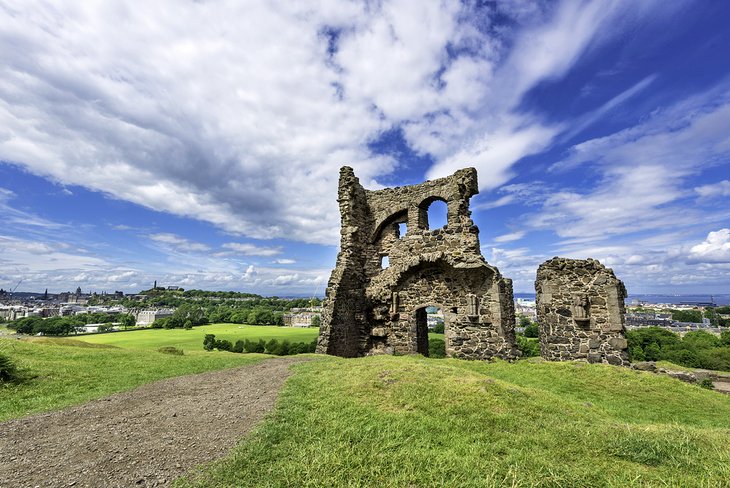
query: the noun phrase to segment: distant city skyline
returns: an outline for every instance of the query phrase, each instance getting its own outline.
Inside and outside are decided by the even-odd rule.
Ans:
[[[132,293],[153,285],[252,292],[264,295],[322,296],[335,261],[339,237],[337,182],[339,166],[351,165],[367,189],[413,184],[471,166],[477,168],[481,192],[472,199],[473,220],[479,226],[483,257],[514,281],[514,292],[531,293],[538,264],[554,256],[597,259],[614,270],[632,294],[719,294],[730,291],[730,33],[730,4],[723,2],[600,1],[494,2],[484,6],[463,2],[301,2],[279,5],[269,2],[162,2],[134,6],[65,2],[9,2],[0,7],[0,70],[0,288],[58,293],[77,289]]]

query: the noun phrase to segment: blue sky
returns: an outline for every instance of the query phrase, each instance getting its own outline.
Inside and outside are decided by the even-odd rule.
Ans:
[[[730,281],[730,3],[717,1],[674,1],[455,2],[322,0],[311,2],[158,1],[132,7],[110,2],[3,2],[0,15],[0,287],[23,291],[116,290],[132,292],[158,284],[283,295],[322,294],[336,258],[339,228],[336,188],[339,166],[351,165],[367,188],[412,184],[476,166],[481,190],[471,203],[486,260],[514,280],[515,292],[532,292],[536,267],[550,257],[596,258],[614,269],[631,293],[729,293]]]

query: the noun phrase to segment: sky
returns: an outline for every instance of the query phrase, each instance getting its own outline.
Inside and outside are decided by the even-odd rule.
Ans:
[[[0,287],[20,291],[137,291],[157,285],[278,295],[323,295],[338,252],[340,216],[336,200],[339,167],[349,164],[368,190],[418,183],[470,167],[477,168],[480,193],[470,201],[485,259],[514,281],[514,292],[533,292],[536,267],[553,256],[597,259],[614,270],[632,294],[730,294],[730,2],[715,1],[371,1],[162,1],[148,2],[3,0],[0,4]]]

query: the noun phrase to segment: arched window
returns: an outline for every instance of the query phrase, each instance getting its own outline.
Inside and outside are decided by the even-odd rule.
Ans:
[[[399,238],[403,238],[407,233],[407,223],[403,222],[398,224],[399,232]]]
[[[427,207],[427,215],[426,228],[433,230],[441,228],[446,226],[448,222],[448,208],[446,202],[439,200],[435,200]]]

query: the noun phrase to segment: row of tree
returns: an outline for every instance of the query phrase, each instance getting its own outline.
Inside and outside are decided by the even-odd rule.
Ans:
[[[722,332],[719,337],[704,331],[696,331],[688,332],[682,337],[668,330],[657,327],[647,327],[629,331],[626,335],[629,347],[629,356],[632,361],[652,361],[665,360],[682,366],[726,371],[730,371],[730,330]]]
[[[119,323],[124,328],[133,327],[135,324],[135,319],[133,315],[129,314],[95,314],[89,314],[66,316],[60,316],[44,319],[38,316],[23,317],[9,323],[8,328],[23,334],[32,335],[42,334],[56,336],[74,334],[80,332],[80,328],[86,325],[94,323],[103,324],[98,328],[102,331],[111,328],[111,323]]]
[[[285,340],[280,342],[276,339],[272,339],[268,341],[261,339],[257,341],[245,340],[237,340],[234,344],[230,341],[221,339],[216,339],[214,334],[206,334],[203,343],[203,348],[208,351],[216,350],[238,353],[260,353],[276,355],[280,356],[307,353],[314,353],[316,349],[316,339],[309,343],[299,342],[292,342]]]

